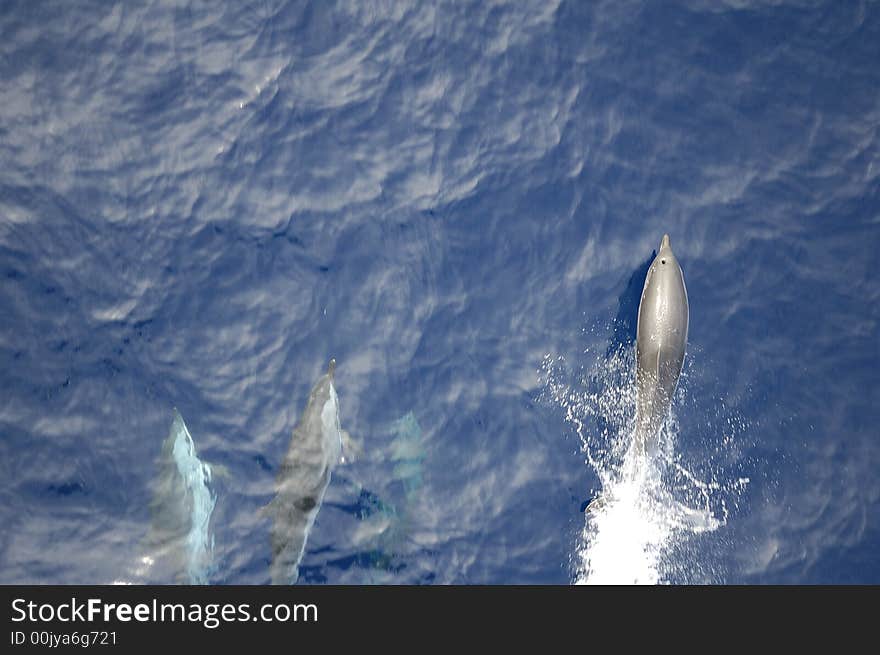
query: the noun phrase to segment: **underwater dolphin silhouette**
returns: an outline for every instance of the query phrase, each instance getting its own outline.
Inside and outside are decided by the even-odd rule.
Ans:
[[[204,462],[198,457],[193,439],[179,411],[175,407],[171,429],[163,444],[159,461],[160,467],[153,498],[151,502],[152,523],[147,539],[150,550],[150,559],[164,562],[164,567],[170,567],[175,583],[207,584],[213,571],[214,536],[212,529],[212,514],[217,498],[212,479],[214,467]]]
[[[272,518],[271,537],[272,560],[270,567],[272,584],[295,584],[298,578],[298,571],[307,539],[323,500],[333,470],[341,459],[343,444],[348,438],[340,426],[338,396],[333,384],[336,361],[331,359],[326,373],[314,384],[306,407],[294,428],[289,447],[276,478],[276,496],[262,511]]]

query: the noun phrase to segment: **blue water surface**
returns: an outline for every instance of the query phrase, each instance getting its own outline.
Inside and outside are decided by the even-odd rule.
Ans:
[[[178,408],[214,484],[212,583],[268,583],[269,523],[258,510],[272,498],[277,470],[312,385],[335,356],[341,423],[363,447],[363,455],[336,468],[299,571],[303,583],[571,583],[575,578],[586,504],[599,486],[565,408],[546,394],[548,360],[578,383],[580,371],[601,371],[614,347],[631,347],[643,271],[667,231],[686,277],[690,306],[689,358],[676,408],[677,450],[690,467],[719,483],[729,516],[719,529],[690,538],[665,581],[747,583],[880,583],[880,340],[880,288],[874,265],[880,234],[880,3],[795,0],[343,2],[9,1],[0,13],[0,583],[172,582],[146,546],[162,447]],[[735,495],[729,482],[748,479]]]

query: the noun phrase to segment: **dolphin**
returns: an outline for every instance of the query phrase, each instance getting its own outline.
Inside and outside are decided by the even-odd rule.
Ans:
[[[647,272],[639,306],[636,343],[636,382],[637,402],[636,423],[633,445],[637,454],[642,455],[656,447],[658,433],[668,413],[684,361],[688,333],[689,315],[688,299],[683,273],[670,245],[669,234],[664,234],[657,254]]]
[[[179,411],[175,408],[169,434],[163,443],[159,462],[160,468],[151,508],[153,519],[148,539],[151,549],[150,559],[163,561],[171,568],[176,582],[187,582],[191,584],[207,584],[213,568],[214,537],[211,528],[211,520],[216,501],[216,494],[212,487],[212,467],[199,459],[194,442]]]
[[[270,570],[272,584],[295,584],[298,578],[298,571],[308,536],[321,505],[334,468],[341,460],[344,442],[348,441],[348,435],[340,428],[338,396],[333,384],[336,362],[331,358],[327,371],[315,384],[311,391],[306,407],[294,428],[289,447],[276,477],[276,496],[264,509],[264,514],[272,518],[271,537],[272,560]]]
[[[658,433],[668,414],[683,364],[688,334],[689,312],[687,293],[683,273],[671,247],[668,234],[664,234],[658,251],[647,271],[639,305],[636,336],[636,418],[630,452],[634,457],[630,462],[637,468],[647,455],[656,449]],[[597,512],[611,500],[603,493],[587,505],[586,512]]]

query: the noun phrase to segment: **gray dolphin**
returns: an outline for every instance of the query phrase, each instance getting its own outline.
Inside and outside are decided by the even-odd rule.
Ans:
[[[670,245],[669,234],[664,234],[658,252],[647,273],[641,297],[638,315],[636,349],[637,412],[634,445],[637,453],[642,454],[656,446],[657,434],[669,410],[683,364],[688,334],[689,312],[687,293],[683,273]]]
[[[687,294],[683,273],[672,250],[668,234],[664,234],[659,250],[647,272],[639,305],[636,344],[636,418],[632,444],[633,463],[638,466],[646,454],[656,447],[658,433],[668,413],[684,361],[688,333],[689,311]],[[606,505],[610,499],[605,495],[600,495],[587,506],[586,512],[596,512]]]
[[[272,518],[271,537],[272,559],[270,569],[272,584],[295,584],[298,578],[298,568],[304,552],[307,539],[321,505],[334,468],[341,460],[343,441],[347,436],[340,428],[338,398],[333,382],[336,362],[331,358],[327,371],[312,388],[307,405],[294,428],[289,447],[277,475],[275,497],[263,511]]]

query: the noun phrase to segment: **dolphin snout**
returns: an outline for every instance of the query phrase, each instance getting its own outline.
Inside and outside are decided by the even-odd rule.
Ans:
[[[669,235],[668,234],[664,234],[661,241],[660,248],[660,249],[667,248],[671,248]]]

